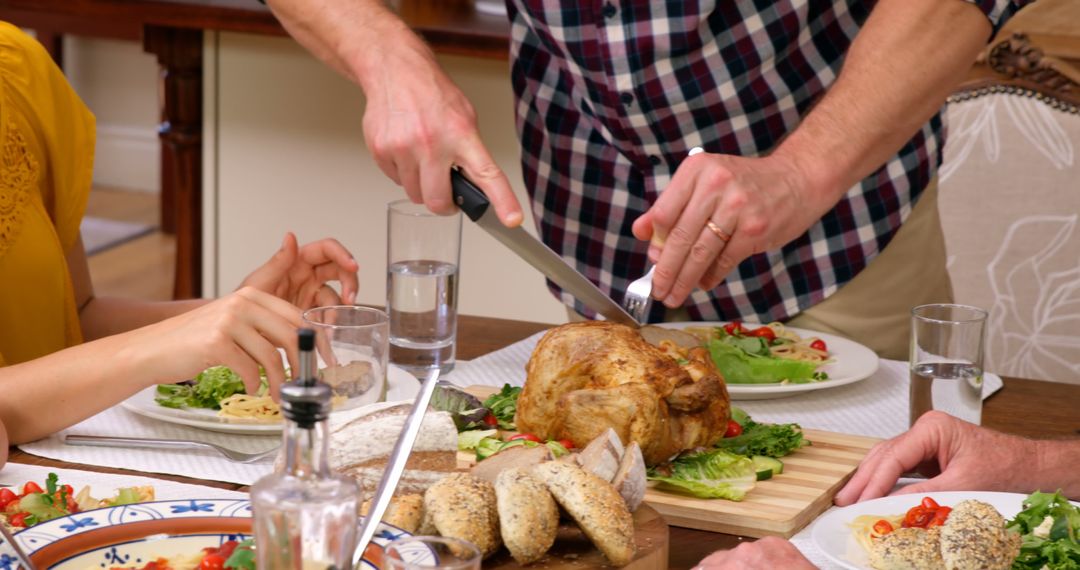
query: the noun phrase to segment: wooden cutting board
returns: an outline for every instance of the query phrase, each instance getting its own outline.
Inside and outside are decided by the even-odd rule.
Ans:
[[[830,506],[834,496],[853,473],[870,448],[880,439],[808,429],[803,432],[811,444],[782,459],[785,472],[768,480],[758,482],[741,503],[719,499],[704,499],[652,489],[647,490],[645,502],[658,511],[669,525],[753,537],[773,535],[788,538],[802,529]],[[499,390],[486,386],[470,386],[467,391],[483,399]]]

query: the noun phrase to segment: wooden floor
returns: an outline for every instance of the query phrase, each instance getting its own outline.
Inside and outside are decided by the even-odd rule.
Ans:
[[[175,237],[156,231],[93,255],[88,259],[96,296],[103,297],[124,297],[151,300],[168,300],[172,298],[175,251]],[[86,215],[113,220],[157,224],[160,214],[157,194],[96,187],[91,191]]]

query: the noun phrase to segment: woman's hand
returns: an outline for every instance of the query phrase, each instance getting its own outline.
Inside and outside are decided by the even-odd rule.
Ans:
[[[318,306],[353,304],[358,290],[357,263],[347,249],[336,240],[327,238],[298,247],[295,235],[289,232],[285,236],[281,247],[270,260],[250,274],[241,284],[241,288],[250,287],[269,293],[302,309]],[[328,281],[339,281],[342,290],[340,295],[327,285]]]
[[[281,384],[286,380],[284,368],[277,346],[284,349],[292,369],[298,370],[297,329],[302,326],[301,310],[286,301],[253,287],[243,287],[238,291],[182,314],[128,333],[122,345],[132,348],[132,353],[141,361],[140,368],[147,371],[147,384],[166,383],[193,377],[210,366],[226,365],[242,377],[247,393],[256,393],[260,384],[259,366],[265,369],[270,387],[270,394],[276,399]]]
[[[1035,478],[1046,470],[1039,467],[1041,457],[1037,442],[983,428],[938,411],[931,411],[921,416],[910,430],[899,436],[874,446],[860,464],[856,473],[835,498],[835,504],[843,506],[888,495],[902,474],[914,471],[931,478],[926,481],[904,487],[895,494],[910,494],[937,491],[957,491],[964,490],[1030,492],[1038,487]]]
[[[695,286],[708,290],[717,286],[742,261],[753,254],[781,247],[802,234],[835,203],[804,187],[805,179],[794,162],[779,156],[756,158],[702,153],[686,158],[653,206],[633,223],[633,232],[638,239],[651,240],[649,259],[656,264],[653,282],[653,297],[674,308],[682,305]]]
[[[745,542],[730,550],[714,552],[695,566],[694,570],[749,570],[760,569],[813,570],[817,568],[799,552],[791,542],[777,537],[770,536],[751,542]]]

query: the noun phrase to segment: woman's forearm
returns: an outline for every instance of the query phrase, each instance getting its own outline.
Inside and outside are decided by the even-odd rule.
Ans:
[[[173,317],[209,303],[209,300],[199,299],[161,302],[114,298],[103,298],[91,297],[80,311],[79,316],[84,340],[91,341],[126,332]]]
[[[129,342],[128,335],[118,335],[66,349],[32,361],[0,368],[0,393],[5,394],[0,400],[0,420],[6,428],[10,443],[17,444],[41,438],[84,419],[130,396],[155,380],[149,365],[141,360],[145,356]]]

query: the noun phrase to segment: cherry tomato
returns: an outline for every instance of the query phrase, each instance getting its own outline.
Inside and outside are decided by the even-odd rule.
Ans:
[[[25,519],[30,515],[26,512],[21,512],[13,515],[8,518],[9,524],[14,527],[20,527],[18,528],[26,527]]]
[[[14,492],[7,488],[0,488],[0,511],[9,503],[14,500],[18,498]]]
[[[498,419],[490,412],[483,418],[483,422],[487,425],[491,427],[498,427]]]
[[[889,533],[893,531],[894,529],[891,523],[887,520],[881,519],[876,522],[873,526],[873,531],[878,535],[884,535]]]
[[[538,443],[543,443],[543,441],[535,435],[530,433],[520,433],[512,436],[507,439],[507,441],[512,441],[522,439],[522,440],[531,441]]]
[[[810,348],[817,350],[824,351],[828,352],[827,351],[827,345],[823,340],[819,339],[816,339],[810,343]]]
[[[62,490],[68,495],[74,495],[74,490],[72,486],[67,484],[61,486]]]
[[[745,333],[747,336],[764,338],[769,343],[773,342],[776,338],[775,332],[771,327],[763,326]]]
[[[729,420],[724,436],[725,438],[730,437],[735,437],[741,435],[743,432],[743,428],[737,421],[733,420]]]
[[[944,523],[947,519],[952,509],[951,507],[943,506],[937,509],[934,514],[934,520],[936,521],[940,520],[941,523]]]
[[[746,330],[739,321],[736,321],[723,326],[726,333],[730,335],[745,334]]]
[[[222,570],[224,567],[225,558],[219,554],[213,553],[203,557],[199,565],[199,570]]]
[[[27,495],[33,493],[41,493],[43,492],[42,488],[33,482],[27,482],[23,488],[23,495]]]
[[[930,497],[924,497],[921,502],[921,506],[926,509],[931,510],[936,510],[940,508],[938,503]]]
[[[556,441],[565,448],[569,450],[571,449],[575,449],[576,447],[572,441],[568,439],[561,439]]]
[[[222,544],[217,550],[217,554],[221,556],[226,560],[231,556],[238,546],[238,542],[234,540],[229,540]]]
[[[908,510],[903,521],[902,526],[906,528],[917,527],[922,528],[926,528],[927,523],[933,518],[933,512],[928,510],[920,505],[918,505]]]

